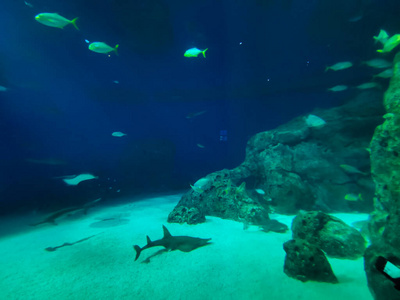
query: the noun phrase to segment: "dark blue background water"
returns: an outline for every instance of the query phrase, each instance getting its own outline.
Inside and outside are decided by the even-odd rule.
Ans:
[[[22,1],[2,1],[0,12],[1,33],[0,42],[0,85],[9,89],[0,93],[1,145],[0,199],[2,212],[18,209],[50,209],[68,204],[88,201],[100,196],[110,198],[146,192],[155,192],[185,189],[197,179],[216,170],[233,167],[244,161],[247,138],[258,132],[269,130],[317,107],[326,108],[341,104],[357,92],[352,90],[341,93],[327,93],[326,88],[340,84],[355,85],[370,80],[371,70],[359,66],[345,71],[324,73],[325,66],[341,61],[353,61],[356,66],[362,61],[376,57],[376,48],[372,38],[382,27],[392,34],[400,32],[399,5],[396,0],[353,0],[323,1],[211,0],[195,1],[153,0],[109,0],[27,1],[34,6],[30,7]],[[69,19],[78,17],[79,32],[69,25],[63,29],[47,27],[35,21],[35,15],[42,12],[56,12]],[[119,44],[119,56],[99,54],[89,51],[85,40],[105,42],[112,46]],[[57,176],[85,173],[97,174],[100,180],[86,181],[75,187],[66,186]],[[208,48],[207,58],[184,58],[183,53],[191,47]],[[61,165],[29,162],[52,158],[66,163]],[[187,114],[206,110],[203,115],[188,120]],[[128,135],[120,138],[110,136],[116,130]],[[221,130],[227,130],[227,141],[221,141]]]

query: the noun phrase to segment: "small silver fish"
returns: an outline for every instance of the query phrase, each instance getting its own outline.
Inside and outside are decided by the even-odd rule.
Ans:
[[[112,136],[117,137],[122,137],[127,135],[127,134],[120,132],[114,132],[113,131]]]

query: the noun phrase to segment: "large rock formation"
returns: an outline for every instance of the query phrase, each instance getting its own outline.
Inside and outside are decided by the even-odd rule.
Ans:
[[[381,100],[382,94],[377,91],[370,91],[361,94],[347,104],[328,110],[316,110],[313,114],[326,121],[326,125],[313,122],[306,116],[299,117],[273,130],[259,133],[252,137],[247,144],[245,162],[231,170],[223,170],[207,175],[210,183],[201,191],[191,190],[184,195],[168,218],[169,222],[183,222],[192,218],[184,214],[195,211],[201,216],[209,215],[236,220],[244,220],[257,225],[268,221],[268,211],[273,210],[279,213],[294,214],[299,210],[346,211],[359,211],[368,212],[372,210],[372,200],[375,187],[369,174],[370,166],[368,147],[375,128],[381,121],[383,110]],[[345,195],[362,195],[363,201],[346,201]],[[201,217],[196,217],[194,223],[205,219]],[[266,192],[257,193],[256,189]],[[245,182],[246,186],[241,185]]]
[[[376,270],[375,264],[378,256],[382,256],[388,259],[391,259],[400,266],[400,154],[400,52],[395,56],[393,69],[394,73],[391,79],[390,85],[384,96],[384,105],[386,112],[383,123],[377,127],[373,136],[370,147],[371,151],[371,170],[372,176],[376,184],[376,196],[374,200],[374,211],[371,215],[372,219],[370,226],[373,234],[372,245],[367,250],[365,256],[365,268],[370,289],[376,300],[381,300],[400,299],[400,292],[393,287],[393,283],[387,278]]]

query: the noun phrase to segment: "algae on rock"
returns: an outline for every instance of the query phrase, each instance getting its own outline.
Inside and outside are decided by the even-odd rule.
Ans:
[[[399,267],[400,261],[400,155],[400,53],[397,53],[394,59],[393,75],[391,79],[389,87],[385,94],[383,103],[386,113],[383,117],[385,119],[381,125],[377,126],[370,144],[371,172],[372,177],[376,185],[376,189],[374,203],[374,211],[371,215],[370,224],[370,232],[372,232],[371,245],[366,251],[364,257],[364,265],[370,290],[376,300],[389,300],[400,299],[400,291],[396,290],[393,283],[376,269],[375,265],[378,257],[381,255]]]

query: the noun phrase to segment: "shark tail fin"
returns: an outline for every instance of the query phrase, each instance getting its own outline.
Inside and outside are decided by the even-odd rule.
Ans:
[[[167,228],[163,225],[163,228],[164,238],[169,237],[171,237],[171,235]]]
[[[137,259],[138,259],[142,250],[138,245],[134,245],[133,247],[136,252],[135,262]]]

